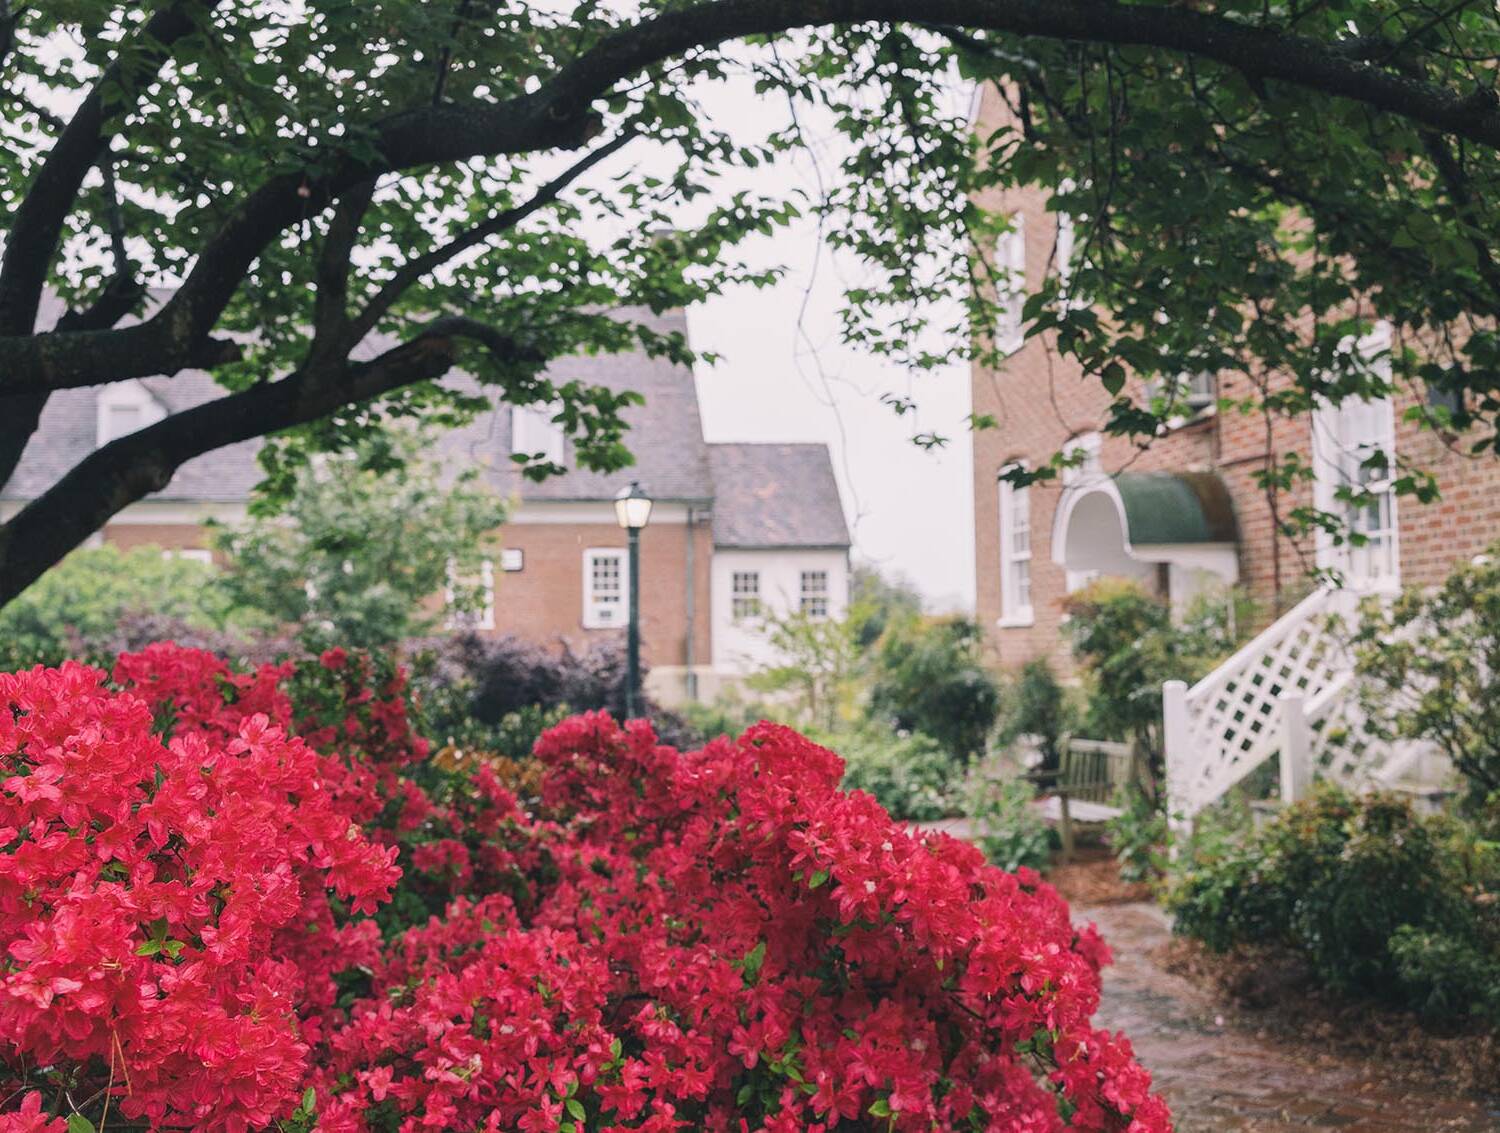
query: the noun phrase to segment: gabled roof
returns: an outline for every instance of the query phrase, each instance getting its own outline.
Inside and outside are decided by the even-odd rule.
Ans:
[[[715,490],[713,533],[715,545],[727,548],[848,548],[851,543],[828,447],[820,443],[734,443],[708,445]]]
[[[656,500],[708,501],[714,493],[702,428],[695,380],[691,368],[634,352],[608,355],[577,355],[555,361],[547,370],[554,382],[577,381],[642,394],[645,404],[628,407],[622,414],[629,427],[624,440],[636,463],[617,473],[603,474],[577,468],[571,439],[566,443],[566,473],[537,483],[523,478],[510,458],[512,414],[508,405],[500,404],[471,424],[446,434],[441,443],[447,462],[456,469],[478,466],[501,492],[518,494],[523,501],[609,501],[635,480]],[[686,312],[680,309],[658,315],[631,307],[614,313],[620,320],[643,324],[660,333],[687,333]],[[468,391],[480,388],[471,378],[463,374],[447,380]]]
[[[623,415],[630,427],[625,442],[637,464],[619,473],[606,475],[574,469],[572,442],[567,445],[568,472],[538,484],[523,479],[510,459],[511,411],[501,402],[467,426],[445,433],[438,442],[443,459],[455,470],[478,465],[498,490],[529,500],[610,500],[634,478],[657,499],[708,501],[713,491],[692,369],[638,353],[572,357],[555,361],[548,373],[558,383],[574,380],[642,393],[646,404],[628,408]],[[25,500],[37,497],[96,448],[99,397],[105,386],[59,391],[50,396],[38,428],[0,498]],[[252,440],[216,450],[186,463],[154,500],[225,503],[246,501],[262,474],[255,459],[261,442]],[[170,414],[198,405],[227,393],[204,371],[185,371],[174,376],[139,380]],[[679,310],[656,316],[636,308],[617,312],[622,320],[646,323],[659,332],[687,331],[686,314]],[[481,389],[468,375],[458,374],[445,380],[461,389]],[[41,325],[55,321],[62,308],[53,297]]]

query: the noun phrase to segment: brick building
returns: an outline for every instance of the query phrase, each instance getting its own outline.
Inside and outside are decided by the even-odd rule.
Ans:
[[[1426,395],[1412,389],[1380,402],[1354,402],[1294,419],[1218,412],[1219,398],[1245,398],[1252,392],[1242,375],[1198,375],[1182,380],[1183,414],[1143,451],[1127,440],[1101,434],[1110,399],[1101,384],[1055,351],[1050,335],[1020,340],[1018,301],[999,320],[997,343],[1007,354],[999,371],[976,364],[972,372],[973,412],[993,416],[999,427],[975,433],[973,449],[978,614],[1001,665],[1014,666],[1038,656],[1065,662],[1066,649],[1060,629],[1065,595],[1099,575],[1131,577],[1178,605],[1211,584],[1242,584],[1270,616],[1307,591],[1315,568],[1338,569],[1349,584],[1367,591],[1437,583],[1451,567],[1500,538],[1500,460],[1460,455],[1461,446],[1405,416]],[[982,203],[1020,219],[995,253],[999,263],[1032,288],[1066,260],[1074,238],[1067,217],[1047,210],[1044,191],[1002,192]],[[1359,509],[1334,500],[1337,487],[1370,476],[1359,464],[1375,447],[1436,475],[1442,499],[1427,506],[1387,491]],[[1370,540],[1360,547],[1339,546],[1326,537],[1293,539],[1279,531],[1275,517],[1307,504],[1337,512]],[[1254,479],[1255,472],[1290,451],[1314,462],[1316,483],[1273,502]],[[1044,464],[1055,452],[1082,449],[1081,463],[1053,482],[1015,490],[998,479],[1010,464]],[[984,91],[977,110],[980,130],[993,131],[1006,109],[994,89]],[[1360,348],[1376,353],[1388,342],[1389,329],[1379,327]],[[1130,379],[1127,395],[1150,399],[1141,381]]]
[[[564,358],[549,373],[558,384],[574,380],[642,393],[645,404],[625,409],[635,466],[607,476],[576,467],[572,445],[545,409],[497,405],[441,439],[441,458],[450,469],[479,468],[487,481],[514,503],[497,558],[485,564],[481,580],[489,597],[483,612],[462,618],[466,629],[580,646],[623,633],[629,617],[626,536],[615,520],[613,498],[634,480],[656,501],[641,540],[641,635],[651,690],[668,702],[686,695],[704,695],[767,659],[761,615],[798,609],[820,616],[840,616],[848,600],[850,540],[826,445],[706,444],[691,369],[637,353]],[[209,375],[191,372],[53,394],[18,470],[0,493],[0,515],[11,514],[103,443],[222,393]],[[186,463],[164,490],[122,510],[94,540],[208,558],[204,520],[239,521],[259,474],[254,442],[224,448]],[[511,454],[544,452],[568,471],[538,484],[520,477]],[[655,316],[632,310],[621,315],[686,334],[684,311]],[[476,391],[479,386],[461,375],[453,379]]]

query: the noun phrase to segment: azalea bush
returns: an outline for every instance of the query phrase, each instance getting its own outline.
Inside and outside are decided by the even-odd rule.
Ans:
[[[1004,873],[952,838],[909,834],[867,794],[840,792],[841,760],[791,730],[767,723],[687,753],[662,745],[643,720],[622,727],[601,711],[571,717],[541,736],[534,797],[520,801],[485,763],[471,768],[431,759],[410,726],[402,674],[384,660],[332,650],[319,659],[237,672],[206,652],[159,645],[121,658],[112,675],[76,664],[1,677],[0,933],[7,958],[0,999],[0,1131],[64,1133],[85,1123],[219,1132],[274,1127],[342,1133],[394,1130],[777,1130],[823,1129],[1168,1130],[1169,1116],[1124,1039],[1093,1027],[1106,946],[1032,870]]]

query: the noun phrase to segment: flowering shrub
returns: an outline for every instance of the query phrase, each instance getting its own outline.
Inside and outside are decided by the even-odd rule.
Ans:
[[[62,1117],[119,1113],[155,1128],[238,1131],[272,1124],[337,1133],[433,1130],[821,1130],[837,1128],[1166,1131],[1169,1117],[1124,1040],[1091,1027],[1106,950],[1091,928],[1074,930],[1063,901],[1030,870],[1002,874],[964,843],[907,833],[866,794],[839,792],[839,758],[785,728],[766,725],[686,754],[661,745],[643,721],[622,728],[601,712],[574,717],[545,733],[535,753],[545,769],[530,812],[485,768],[452,771],[433,765],[407,727],[398,674],[359,654],[236,675],[207,655],[162,645],[120,660],[112,690],[99,672],[75,665],[0,678],[5,779],[0,785],[0,927],[8,957],[0,1006],[6,1101],[0,1132],[65,1129]]]

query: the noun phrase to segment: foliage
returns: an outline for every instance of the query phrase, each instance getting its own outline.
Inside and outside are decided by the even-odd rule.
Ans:
[[[888,719],[901,731],[920,731],[938,741],[954,757],[967,761],[984,752],[999,712],[1000,691],[994,677],[980,656],[983,635],[978,625],[966,617],[934,619],[906,619],[888,626],[874,659],[870,701],[871,715]]]
[[[952,248],[988,248],[1008,220],[982,206],[1018,186],[1041,186],[1078,227],[1070,264],[1049,264],[1025,320],[1115,396],[1108,429],[1147,438],[1180,407],[1130,396],[1125,379],[1228,372],[1249,378],[1238,408],[1278,416],[1419,381],[1441,392],[1474,392],[1454,410],[1414,412],[1440,427],[1493,422],[1499,280],[1490,261],[1495,205],[1474,187],[1495,182],[1500,113],[1487,99],[1500,21],[1491,5],[1464,1],[1435,12],[1422,0],[1102,6],[1085,12],[981,3],[871,0],[806,11],[758,0],[722,12],[698,3],[524,5],[499,25],[468,4],[391,0],[377,21],[352,20],[348,0],[298,7],[210,4],[153,8],[105,0],[17,6],[0,33],[4,258],[0,279],[0,370],[23,401],[0,443],[0,480],[7,479],[50,390],[208,366],[237,400],[209,412],[179,411],[157,432],[91,458],[97,479],[75,482],[17,518],[0,547],[0,598],[9,598],[122,504],[145,495],[186,459],[245,436],[276,435],[266,450],[270,489],[284,496],[309,454],[356,441],[385,418],[452,418],[474,410],[471,389],[435,381],[460,362],[516,403],[553,404],[590,468],[623,465],[621,410],[631,396],[545,377],[544,362],[581,350],[614,352],[642,339],[653,352],[686,358],[681,337],[601,313],[628,303],[658,311],[778,274],[739,263],[738,243],[788,224],[801,200],[714,189],[804,143],[801,113],[817,108],[840,136],[840,174],[813,203],[832,242],[862,264],[843,309],[843,339],[920,370],[972,353],[999,362],[991,334],[1004,281],[984,258],[952,255]],[[793,125],[730,136],[711,122],[702,91],[730,81],[798,108]],[[951,95],[954,68],[1008,98],[1013,113],[981,139]],[[1392,374],[1341,346],[1379,317],[1395,325]],[[1313,475],[1309,461],[1287,455],[1259,470],[1267,482],[1294,489]],[[69,317],[42,337],[36,312],[48,283],[70,304]],[[140,322],[149,286],[180,290]],[[1400,485],[1430,496],[1432,481],[1403,468]],[[633,142],[653,161],[609,161]],[[1482,450],[1497,444],[1488,427],[1464,439]],[[553,155],[584,151],[563,171]]]
[[[437,465],[418,459],[419,437],[394,434],[386,444],[371,444],[305,468],[297,477],[296,490],[282,515],[256,517],[220,533],[219,545],[230,561],[220,583],[232,608],[254,611],[276,625],[291,627],[309,650],[317,652],[336,643],[365,648],[386,646],[427,631],[448,617],[461,618],[484,607],[480,567],[507,512],[503,501],[469,472],[447,483]]]
[[[1323,789],[1310,800],[1290,806],[1268,825],[1184,856],[1168,898],[1178,930],[1219,951],[1241,944],[1286,946],[1302,956],[1319,979],[1338,991],[1363,993],[1450,1018],[1456,1005],[1500,1026],[1492,996],[1500,974],[1500,876],[1492,845],[1474,842],[1470,833],[1444,820],[1419,818],[1404,799],[1379,794],[1354,799]]]
[[[1011,744],[1023,736],[1035,737],[1042,757],[1039,771],[1052,772],[1060,769],[1062,741],[1075,727],[1075,707],[1045,658],[1029,660],[1002,690],[1000,743]]]
[[[527,755],[537,736],[565,713],[603,709],[623,717],[626,658],[623,642],[602,639],[580,653],[564,640],[551,647],[510,635],[495,637],[461,633],[407,643],[413,664],[413,685],[418,695],[422,733],[438,742],[519,757]],[[697,736],[677,715],[647,701],[643,711],[666,742],[680,744]]]
[[[1164,873],[1167,860],[1166,851],[1169,841],[1169,830],[1166,816],[1158,805],[1140,789],[1132,785],[1124,790],[1119,801],[1121,813],[1106,823],[1106,840],[1119,865],[1121,879],[1127,882],[1155,880]]]
[[[795,720],[833,732],[854,718],[863,657],[857,641],[855,624],[851,620],[815,617],[797,610],[788,614],[767,616],[763,621],[766,638],[777,659],[774,663],[752,674],[745,683],[754,691],[775,694],[787,704]]]
[[[5,1133],[105,1125],[104,1112],[205,1133],[281,1124],[341,1133],[370,1129],[745,1128],[785,1130],[874,1118],[893,1130],[999,1128],[1166,1131],[1170,1118],[1124,1039],[1091,1027],[1106,949],[1091,927],[1075,930],[1062,899],[1033,872],[1001,873],[954,839],[911,835],[866,796],[839,792],[839,758],[775,724],[685,754],[661,745],[644,721],[623,729],[598,712],[567,719],[536,747],[543,770],[534,813],[524,812],[487,766],[468,774],[433,765],[407,725],[400,675],[383,659],[331,650],[318,660],[237,674],[206,654],[161,645],[119,661],[116,691],[81,665],[0,678],[8,778],[0,788],[7,842],[0,891],[5,908]]]
[[[106,649],[124,621],[146,613],[175,619],[200,632],[223,624],[224,611],[212,587],[217,571],[212,565],[176,557],[165,558],[159,548],[145,547],[127,551],[108,544],[95,548],[76,551],[0,611],[0,666],[9,671],[39,664],[57,666],[70,656],[114,656]]]
[[[1057,845],[1056,836],[1034,805],[1035,797],[1032,787],[1021,779],[994,781],[980,778],[970,793],[969,812],[975,826],[978,844],[990,862],[1003,870],[1042,869],[1048,864]]]
[[[889,575],[867,565],[855,565],[850,576],[849,619],[855,623],[853,631],[858,648],[866,651],[873,648],[889,627],[919,618],[922,613],[922,596],[914,584],[902,577]]]
[[[1251,625],[1244,598],[1235,592],[1205,594],[1194,600],[1177,622],[1168,605],[1128,579],[1103,578],[1067,597],[1067,628],[1075,655],[1084,667],[1089,680],[1086,728],[1090,735],[1133,740],[1149,758],[1154,772],[1161,773],[1162,684],[1169,679],[1196,681],[1232,652]]]
[[[1425,740],[1438,745],[1468,782],[1470,806],[1477,811],[1488,804],[1500,824],[1500,546],[1458,568],[1435,590],[1408,589],[1391,603],[1365,602],[1352,637],[1357,669],[1362,680],[1361,697],[1372,730],[1389,737]]]
[[[843,789],[850,791],[861,790],[871,794],[894,819],[910,821],[930,821],[960,813],[964,807],[963,774],[944,745],[921,733],[898,734],[869,725],[863,729],[817,738],[840,752],[844,761]]]

